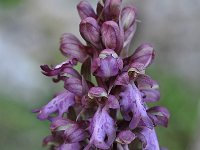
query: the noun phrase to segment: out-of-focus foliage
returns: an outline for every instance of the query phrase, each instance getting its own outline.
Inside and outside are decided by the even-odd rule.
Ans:
[[[38,121],[32,113],[31,108],[24,104],[15,101],[18,101],[15,99],[11,99],[2,95],[0,95],[0,134],[0,149],[3,150],[28,150],[26,149],[33,150],[41,150],[42,148],[42,143],[41,145],[42,138],[46,135],[48,135],[48,128],[46,128],[47,124],[39,122]]]
[[[0,0],[0,7],[4,8],[4,7],[8,8],[6,7],[13,7],[20,3],[22,0]]]
[[[161,98],[160,102],[158,102],[159,105],[163,105],[167,107],[169,109],[171,116],[170,115],[169,125],[167,129],[162,129],[160,126],[157,130],[161,146],[166,147],[170,150],[184,150],[189,149],[190,143],[191,142],[192,144],[192,139],[194,134],[197,127],[198,105],[198,100],[197,96],[198,92],[188,83],[182,80],[178,77],[169,73],[170,72],[158,70],[158,68],[154,68],[149,70],[149,74],[151,74],[154,79],[155,79],[159,82],[161,93]]]

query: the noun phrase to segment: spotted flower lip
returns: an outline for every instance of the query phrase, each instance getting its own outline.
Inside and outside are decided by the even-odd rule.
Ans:
[[[106,108],[103,108],[99,107],[91,121],[90,126],[90,131],[92,135],[91,136],[89,145],[83,150],[87,150],[92,146],[90,145],[95,145],[95,147],[102,149],[109,149],[110,145],[111,146],[115,139],[116,135],[116,131],[114,121],[110,116],[107,111]]]
[[[133,52],[129,49],[137,28],[138,12],[134,5],[128,5],[122,8],[122,0],[99,0],[95,11],[89,1],[81,0],[77,6],[77,10],[81,20],[79,26],[79,31],[81,36],[85,42],[82,43],[77,37],[69,33],[64,33],[60,39],[60,52],[67,59],[56,66],[41,65],[42,72],[45,76],[52,77],[55,83],[59,82],[63,83],[64,90],[56,95],[53,99],[44,106],[33,111],[37,114],[37,118],[41,120],[49,120],[51,135],[47,136],[43,141],[43,146],[48,146],[50,150],[91,150],[95,149],[106,150],[133,150],[139,147],[143,150],[160,150],[158,141],[155,130],[155,126],[160,126],[167,127],[170,114],[168,110],[161,106],[156,106],[148,107],[149,103],[155,102],[160,99],[159,85],[156,81],[146,74],[146,70],[153,62],[155,55],[152,45],[146,43],[142,44]]]
[[[46,105],[40,109],[34,112],[38,113],[38,119],[43,120],[48,119],[52,113],[54,113],[58,111],[58,116],[56,117],[62,117],[62,115],[66,112],[67,112],[69,107],[75,104],[74,100],[75,96],[74,94],[66,90],[67,91],[62,92],[59,94]]]

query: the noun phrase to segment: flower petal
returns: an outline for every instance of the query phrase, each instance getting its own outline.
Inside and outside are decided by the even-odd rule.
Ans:
[[[141,44],[143,45],[139,46],[130,58],[130,62],[131,62],[130,66],[129,71],[135,71],[139,73],[143,73],[143,72],[152,62],[154,58],[154,50],[152,46],[148,44]]]
[[[161,125],[165,127],[169,126],[168,125],[168,122],[170,115],[169,111],[165,108],[164,107],[156,106],[154,107],[153,107],[147,110],[149,117],[152,119],[154,124],[157,125]]]
[[[141,134],[142,134],[140,137],[140,139],[142,139],[143,145],[143,150],[160,150],[158,141],[155,130],[154,129],[144,128],[141,130]],[[141,137],[142,137],[143,134],[143,140]]]
[[[96,147],[102,149],[109,149],[111,145],[112,145],[114,141],[116,136],[116,132],[114,120],[112,119],[105,108],[101,108],[99,107],[94,116],[92,119],[90,126],[92,135],[90,139],[90,144],[92,144]]]
[[[146,127],[147,126],[149,128],[153,128],[153,124],[149,117],[148,116],[145,108],[143,105],[141,94],[139,90],[137,88],[134,83],[130,84],[126,85],[128,86],[124,86],[124,91],[120,93],[121,100],[120,101],[121,109],[123,116],[125,120],[129,121],[131,120],[129,127],[132,129],[136,128],[141,120],[142,121],[143,121]],[[132,113],[132,116],[131,116],[130,117],[130,113]],[[132,117],[132,119],[130,118]]]
[[[66,67],[71,67],[77,64],[77,60],[75,59],[69,59],[64,62],[60,64],[55,66],[56,67],[50,67],[47,65],[42,65],[40,66],[42,70],[42,73],[47,76],[55,76],[61,74],[63,69],[68,68]]]
[[[58,116],[56,117],[62,117],[62,115],[66,112],[67,112],[69,107],[75,104],[74,97],[75,99],[75,95],[72,93],[66,90],[63,92],[62,92],[59,94],[46,105],[37,111],[38,113],[38,119],[43,120],[44,120],[50,117],[51,114],[57,112],[58,110]]]

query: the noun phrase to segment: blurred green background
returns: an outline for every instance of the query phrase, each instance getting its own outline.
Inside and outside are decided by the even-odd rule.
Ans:
[[[80,37],[78,32],[79,20],[75,7],[79,0],[36,0],[32,1],[18,0],[0,0],[0,103],[0,150],[43,150],[41,142],[44,137],[49,134],[48,123],[37,120],[35,114],[31,113],[32,109],[40,107],[48,102],[54,94],[62,88],[62,84],[53,84],[49,78],[43,76],[40,72],[39,65],[45,63],[52,64],[56,64],[60,62],[64,59],[58,51],[60,35],[65,32],[71,32]],[[199,49],[200,45],[199,41],[200,35],[198,29],[200,23],[198,10],[200,9],[200,3],[195,0],[188,5],[188,1],[175,2],[171,0],[158,1],[158,0],[141,1],[137,0],[133,1],[123,0],[127,3],[130,2],[135,4],[138,8],[138,16],[141,21],[131,48],[133,49],[139,45],[142,41],[152,43],[156,49],[156,59],[152,66],[146,72],[159,82],[161,93],[161,101],[155,104],[165,106],[169,109],[171,116],[169,123],[169,127],[166,129],[159,127],[157,130],[161,146],[166,147],[170,150],[199,150],[200,135],[199,130],[199,102],[200,98],[199,87],[199,81],[200,72],[199,67],[200,63],[199,59],[200,55]],[[97,1],[88,0],[94,5]],[[179,9],[177,12],[174,2]]]

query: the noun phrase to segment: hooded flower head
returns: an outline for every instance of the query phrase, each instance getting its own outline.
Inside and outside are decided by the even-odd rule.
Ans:
[[[44,106],[39,109],[34,110],[40,120],[44,120],[48,119],[51,123],[50,128],[52,134],[46,137],[43,141],[43,146],[48,146],[52,150],[90,150],[94,149],[107,150],[124,150],[135,149],[142,143],[142,150],[159,150],[159,144],[154,127],[160,125],[166,127],[168,126],[169,113],[166,108],[159,106],[149,107],[148,103],[160,100],[160,95],[158,83],[145,73],[146,70],[154,60],[155,54],[153,47],[149,44],[142,44],[131,54],[130,45],[135,33],[137,25],[137,12],[135,7],[131,5],[122,7],[122,0],[100,0],[97,4],[96,13],[89,1],[81,0],[77,6],[77,9],[81,20],[79,26],[80,34],[85,41],[83,44],[78,38],[72,34],[68,33],[63,34],[60,40],[60,51],[67,59],[63,62],[54,66],[42,65],[41,68],[43,74],[49,77],[53,77],[53,82],[62,82],[65,90],[56,95],[53,99]],[[77,71],[75,68],[81,68]]]

